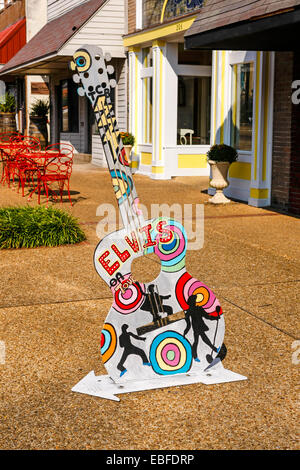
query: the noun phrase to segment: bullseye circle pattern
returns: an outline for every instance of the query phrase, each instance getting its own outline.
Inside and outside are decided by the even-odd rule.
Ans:
[[[116,332],[113,326],[109,323],[105,323],[102,330],[101,335],[101,351],[102,359],[103,363],[105,363],[111,358],[114,353],[116,349],[117,343],[117,337]]]
[[[157,243],[154,249],[154,253],[160,258],[162,267],[162,271],[167,272],[176,272],[182,269],[185,265],[185,257],[187,246],[187,238],[183,226],[179,223],[173,220],[168,220],[168,224],[164,225],[164,229],[171,231],[172,237],[167,243],[163,243],[160,241],[161,237],[161,233],[157,234],[155,238]]]
[[[144,298],[142,291],[145,292],[145,287],[143,283],[138,284],[134,282],[132,284],[128,284],[127,279],[130,278],[130,273],[124,276],[124,280],[122,281],[122,285],[126,287],[126,289],[117,288],[119,289],[114,288],[114,299],[113,306],[115,310],[124,315],[130,314],[138,309],[142,305]]]
[[[157,336],[153,341],[150,348],[150,361],[155,372],[160,375],[169,375],[186,372],[190,369],[192,362],[192,351],[190,343],[181,335],[174,331],[165,331]]]
[[[188,298],[192,295],[197,295],[196,305],[203,307],[206,312],[210,315],[214,317],[218,316],[218,313],[216,311],[216,307],[220,305],[219,302],[213,293],[209,288],[199,281],[191,276],[189,273],[186,272],[178,279],[175,290],[177,299],[180,305],[183,310],[187,310],[189,306],[187,303]],[[221,311],[219,315],[223,312]]]
[[[77,70],[82,73],[87,71],[90,67],[91,63],[91,58],[88,52],[84,50],[82,50],[75,52],[74,57],[74,58],[77,68]]]

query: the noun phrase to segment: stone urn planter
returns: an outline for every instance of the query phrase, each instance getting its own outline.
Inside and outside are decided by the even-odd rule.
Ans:
[[[223,191],[229,184],[227,178],[228,171],[230,164],[229,162],[220,162],[209,160],[208,162],[211,168],[212,178],[210,182],[211,187],[216,189],[215,195],[211,198],[209,200],[210,203],[219,204],[225,204],[231,202],[224,194]]]
[[[14,95],[7,92],[1,99],[0,106],[0,133],[12,133],[16,132],[16,104]]]
[[[131,154],[132,148],[135,142],[135,138],[131,133],[127,132],[120,132],[120,135],[122,140],[126,155],[126,158],[129,164],[131,164]]]
[[[6,113],[0,112],[0,132],[3,133],[11,133],[16,132],[16,117],[15,113],[8,112]]]
[[[129,164],[131,163],[131,157],[132,145],[124,145],[125,152],[126,154],[126,158]]]
[[[232,147],[224,144],[216,144],[211,147],[207,154],[209,164],[211,168],[211,172],[212,178],[210,182],[210,187],[216,189],[216,193],[213,197],[209,199],[209,202],[215,204],[225,204],[231,202],[224,194],[223,191],[229,184],[227,178],[228,171],[231,163],[235,162],[238,158],[238,154],[236,150]]]

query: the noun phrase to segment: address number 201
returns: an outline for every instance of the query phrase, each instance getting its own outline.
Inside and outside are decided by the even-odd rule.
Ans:
[[[176,26],[176,31],[180,31],[183,30],[183,24],[182,23],[178,23]]]

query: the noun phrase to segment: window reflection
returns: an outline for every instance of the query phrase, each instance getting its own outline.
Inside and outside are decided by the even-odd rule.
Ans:
[[[61,121],[60,128],[61,132],[72,132],[77,133],[79,130],[78,107],[78,99],[77,88],[74,82],[71,79],[61,80],[60,95],[60,123]]]
[[[143,48],[142,51],[142,62],[143,68],[152,67],[153,63],[153,57],[152,48],[148,47],[149,48]]]
[[[143,143],[152,143],[152,104],[153,84],[152,77],[148,77],[143,79],[143,121],[144,125],[143,132]]]
[[[210,129],[211,97],[211,77],[179,76],[178,79],[178,120],[177,143],[179,145],[208,145],[210,142]]]
[[[244,64],[237,64],[233,66],[232,95],[232,122],[231,145],[239,150],[248,151],[252,151],[252,134],[253,112],[253,99],[254,77],[254,67],[253,63],[246,63]]]
[[[62,110],[62,132],[68,132],[69,128],[69,118],[68,97],[68,80],[63,80],[61,86],[61,90]]]
[[[148,76],[143,78],[143,115],[143,143],[148,144],[152,144],[152,129],[153,115],[152,117],[153,109],[152,105],[153,95],[153,81],[152,76]],[[142,65],[144,69],[148,69],[153,66],[153,51],[151,47],[147,47],[142,49]]]

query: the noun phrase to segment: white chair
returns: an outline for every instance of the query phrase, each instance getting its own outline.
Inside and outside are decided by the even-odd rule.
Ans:
[[[183,145],[187,145],[187,140],[186,135],[189,134],[189,141],[190,139],[189,145],[192,145],[192,136],[194,133],[195,132],[191,129],[180,129],[180,144]]]

